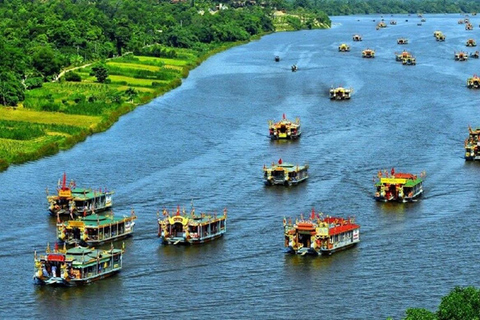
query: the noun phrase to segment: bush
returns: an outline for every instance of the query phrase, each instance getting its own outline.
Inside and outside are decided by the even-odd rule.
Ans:
[[[81,75],[77,73],[72,71],[65,73],[65,79],[66,81],[77,82],[81,82],[82,80]]]
[[[25,85],[28,90],[42,87],[43,83],[43,78],[41,77],[32,77],[34,78],[29,78],[25,80]]]

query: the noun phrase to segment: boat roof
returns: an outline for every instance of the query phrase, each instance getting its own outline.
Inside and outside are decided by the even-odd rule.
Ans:
[[[71,220],[67,221],[67,226],[76,226],[80,223],[86,227],[98,227],[106,225],[115,224],[120,222],[124,222],[136,219],[135,215],[126,216],[128,215],[113,215],[115,214],[106,215],[92,214],[85,217],[80,217],[76,220]]]
[[[265,169],[270,170],[279,170],[277,169],[288,171],[294,171],[298,167],[299,170],[302,170],[306,168],[306,166],[304,165],[295,165],[291,163],[283,162],[280,164],[275,164],[268,168]]]

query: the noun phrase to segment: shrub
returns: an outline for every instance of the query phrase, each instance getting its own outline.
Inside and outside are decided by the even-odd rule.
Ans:
[[[82,80],[81,75],[77,73],[72,71],[65,73],[65,79],[66,81],[77,82],[81,82]]]

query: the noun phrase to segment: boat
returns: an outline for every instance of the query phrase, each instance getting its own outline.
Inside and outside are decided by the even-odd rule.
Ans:
[[[68,249],[58,250],[58,246],[56,243],[53,253],[47,244],[46,254],[37,256],[36,252],[34,253],[35,273],[33,277],[36,284],[45,285],[70,286],[89,283],[112,275],[118,272],[122,269],[122,261],[123,249],[116,249],[112,246],[110,250],[103,250],[78,246]]]
[[[387,26],[387,25],[384,21],[381,21],[377,24],[377,28],[386,28]]]
[[[299,68],[295,65],[292,65],[291,68],[292,72],[296,72],[298,69]]]
[[[397,173],[392,167],[390,177],[386,169],[383,174],[380,170],[377,175],[378,179],[375,183],[376,192],[374,196],[375,200],[385,202],[389,201],[406,202],[412,201],[422,195],[423,191],[423,179],[426,175],[423,171],[419,177],[416,175],[408,173]]]
[[[353,41],[362,41],[362,36],[361,36],[357,34],[356,34],[354,35],[353,36]]]
[[[295,185],[299,183],[308,179],[308,164],[302,165],[296,165],[289,163],[284,163],[280,158],[277,164],[273,163],[270,167],[265,166],[263,167],[265,183],[267,185],[283,185],[288,186]]]
[[[426,20],[427,19],[423,18],[422,17],[421,22],[426,22]]]
[[[468,60],[468,54],[464,52],[460,51],[461,52],[455,52],[454,59],[457,61],[464,61]]]
[[[446,37],[443,33],[441,33],[435,36],[436,40],[436,41],[443,42],[445,41]]]
[[[274,140],[289,139],[296,139],[300,137],[302,132],[301,133],[301,128],[300,119],[296,118],[295,122],[291,121],[286,118],[284,113],[281,121],[275,122],[272,120],[269,121],[269,135],[270,139]]]
[[[473,25],[471,23],[467,23],[465,26],[465,30],[473,30]]]
[[[395,25],[398,23],[394,20],[391,20],[390,23],[390,25]]]
[[[352,95],[353,89],[351,88],[345,88],[341,86],[334,88],[332,87],[329,91],[329,95],[330,99],[335,100],[347,100],[351,98],[351,93]]]
[[[478,77],[475,73],[472,77],[467,79],[467,86],[468,88],[472,88],[479,89],[480,87],[480,77]]]
[[[464,24],[464,20],[463,19],[459,19],[461,20],[458,20],[458,24]]]
[[[338,47],[338,50],[341,52],[346,52],[350,51],[350,47],[347,44],[343,43]]]
[[[397,39],[397,44],[408,44],[408,39],[404,38],[401,38]]]
[[[112,196],[114,192],[101,189],[96,190],[89,188],[77,188],[74,180],[70,181],[69,185],[66,184],[66,174],[64,173],[62,182],[60,185],[60,179],[57,189],[57,195],[50,195],[47,188],[47,198],[49,205],[49,211],[52,216],[65,215],[77,216],[82,213],[85,215],[91,214],[95,212],[103,211],[112,207]]]
[[[416,58],[412,56],[409,56],[403,59],[402,60],[402,64],[405,65],[416,65]]]
[[[480,56],[480,55],[479,51],[475,51],[475,52],[470,53],[470,57],[476,59],[478,59]]]
[[[479,139],[480,135],[480,128],[476,128],[474,131],[470,126],[468,128],[469,132],[469,136],[465,141],[464,147],[465,149],[465,160],[467,161],[480,160],[480,143]]]
[[[279,56],[275,56],[274,59],[275,62],[279,62],[280,61],[280,57]]]
[[[433,35],[435,38],[444,33],[440,32],[442,31],[437,30],[435,31],[434,31]]]
[[[374,58],[375,56],[375,51],[371,49],[366,49],[362,51],[362,57],[365,58]]]
[[[202,213],[197,215],[193,206],[190,214],[187,214],[184,208],[181,214],[178,206],[175,213],[173,210],[171,215],[165,208],[163,211],[163,218],[159,218],[159,214],[157,211],[158,221],[158,236],[163,244],[171,244],[175,245],[179,244],[190,245],[205,243],[221,237],[226,233],[227,209],[223,209],[223,215]]]
[[[472,47],[476,46],[476,41],[473,39],[468,39],[466,42],[466,46],[468,47]]]
[[[131,236],[133,233],[135,224],[134,220],[137,218],[134,211],[132,210],[131,215],[114,215],[114,213],[107,215],[92,214],[85,217],[80,217],[75,220],[61,221],[57,221],[57,236],[59,240],[69,245],[79,244],[83,246],[87,246],[100,245],[104,243],[119,240]]]
[[[284,233],[286,252],[288,253],[306,255],[330,255],[334,253],[354,246],[360,242],[360,226],[356,224],[354,218],[346,218],[331,216],[323,216],[323,214],[318,214],[312,209],[309,219],[304,219],[303,215],[293,223],[291,219],[284,218],[283,222],[284,226]]]
[[[404,50],[402,53],[395,53],[396,59],[396,61],[402,61],[407,58],[412,57],[411,53],[408,53],[410,52]]]

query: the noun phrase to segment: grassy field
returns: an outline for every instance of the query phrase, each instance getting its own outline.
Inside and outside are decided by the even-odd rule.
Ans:
[[[105,64],[109,72],[110,84],[97,83],[92,71],[92,65],[75,70],[81,77],[81,82],[71,82],[61,78],[58,82],[44,83],[42,87],[26,91],[25,101],[16,108],[0,108],[0,171],[5,170],[9,165],[34,160],[70,147],[94,133],[106,130],[124,114],[181,84],[181,79],[188,76],[188,72],[199,64],[202,60],[197,52],[176,48],[177,59],[139,56],[130,55],[109,60]]]

